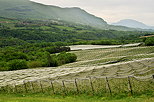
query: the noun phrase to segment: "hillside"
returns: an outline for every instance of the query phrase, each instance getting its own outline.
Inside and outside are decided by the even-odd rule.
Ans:
[[[79,24],[86,25],[102,29],[107,29],[119,30],[128,31],[126,30],[133,31],[137,29],[127,28],[129,27],[115,26],[109,25],[101,18],[95,16],[91,14],[90,14],[84,10],[76,7],[72,8],[62,8],[55,6],[49,5],[45,5],[34,2],[27,0],[0,0],[0,16],[3,17],[11,18],[22,19],[40,20],[49,20],[60,21],[64,21],[68,23]]]
[[[52,20],[45,21],[37,20],[22,20],[10,18],[6,18],[0,17],[0,47],[10,46],[15,45],[22,45],[27,43],[31,43],[50,42],[60,42],[58,41],[70,43],[82,42],[79,44],[87,44],[90,40],[91,44],[93,40],[101,40],[106,39],[111,40],[115,40],[117,41],[113,44],[126,43],[131,43],[140,41],[139,37],[147,34],[147,32],[127,31],[106,30],[97,29],[89,26],[85,26],[81,25],[70,24],[63,22],[58,21],[56,22]],[[94,42],[93,44],[102,44],[104,43],[101,41],[95,42],[97,43]],[[111,41],[105,41],[105,43],[111,43]],[[153,33],[148,33],[151,34]]]
[[[80,24],[88,25],[99,26],[104,26],[108,24],[102,19],[90,14],[83,10],[79,8],[62,8],[54,6],[49,6],[37,3],[27,0],[1,0],[0,3],[0,12],[1,16],[6,17],[14,18],[37,19],[45,20],[46,19],[52,19],[64,21],[77,23]]]
[[[134,28],[147,29],[154,29],[154,27],[150,26],[147,25],[141,22],[135,20],[129,19],[126,19],[122,20],[118,21],[120,22],[112,23],[112,25],[114,25],[118,26],[116,25],[120,26],[124,26]]]

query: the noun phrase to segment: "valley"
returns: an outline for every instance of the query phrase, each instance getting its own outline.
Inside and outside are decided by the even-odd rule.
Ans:
[[[131,14],[125,15],[127,12],[126,8],[124,13],[120,13],[122,9],[118,10],[121,16],[117,16],[118,14],[112,12],[117,9],[107,10],[105,6],[97,12],[100,13],[100,17],[98,17],[77,6],[65,7],[50,5],[31,0],[0,0],[0,102],[15,102],[23,100],[23,102],[46,102],[50,101],[57,102],[85,102],[105,102],[140,102],[144,101],[149,102],[153,102],[154,90],[154,28],[138,21],[138,20],[149,21],[149,25],[153,22],[147,17],[140,16],[140,19],[136,20],[124,18],[129,15],[134,16],[140,15],[136,11],[135,15]],[[102,12],[107,12],[107,11],[111,13],[105,13],[110,17],[107,19],[125,19],[116,23],[108,24],[103,17],[108,17]],[[105,4],[110,1],[105,2],[101,0],[99,6]],[[114,6],[114,8],[121,8],[121,6]],[[96,6],[92,6],[93,10]],[[127,9],[133,6],[132,4]],[[150,14],[151,8],[148,13]],[[86,2],[87,5],[90,2]],[[130,11],[135,8],[131,8]],[[135,5],[139,3],[134,3]],[[125,5],[124,7],[129,5]]]
[[[81,95],[85,94],[87,95],[102,96],[104,97],[113,95],[126,94],[134,95],[142,94],[147,91],[152,95],[153,86],[154,60],[154,41],[153,37],[148,37],[153,35],[153,32],[141,31],[128,31],[106,30],[78,24],[74,24],[68,23],[61,21],[45,20],[47,21],[37,20],[26,20],[10,18],[0,17],[0,63],[0,94],[4,95],[5,93],[10,94],[27,94],[27,95],[40,93],[50,95],[77,95]]]

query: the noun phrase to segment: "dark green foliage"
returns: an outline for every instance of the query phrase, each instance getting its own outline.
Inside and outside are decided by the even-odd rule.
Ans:
[[[45,48],[45,51],[49,52],[50,54],[57,53],[65,51],[67,52],[70,51],[70,47],[66,47],[62,46],[64,47],[60,46],[55,46],[53,47],[49,47]]]
[[[57,46],[58,44],[61,46],[62,46],[60,42],[70,43],[83,42],[95,40],[109,39],[110,40],[117,40],[122,41],[119,43],[125,43],[126,39],[128,42],[126,43],[128,43],[133,40],[138,41],[139,37],[139,36],[144,35],[148,32],[129,31],[125,31],[107,30],[102,30],[94,28],[87,26],[71,24],[63,22],[54,22],[49,20],[49,21],[29,20],[21,20],[15,19],[1,18],[0,16],[0,21],[1,19],[5,22],[3,23],[1,23],[0,32],[0,47],[13,46],[23,45],[33,43],[42,43],[42,46],[45,46],[43,45],[44,41],[46,43],[57,42]],[[108,42],[104,42],[102,43],[106,43]]]
[[[76,54],[63,52],[57,55],[53,55],[49,56],[48,54],[48,63],[50,64],[48,64],[51,68],[51,66],[54,67],[65,64],[75,62],[77,58],[77,56],[75,55]]]
[[[68,63],[75,62],[77,58],[77,56],[75,55],[76,54],[63,52],[57,55],[58,62],[58,65],[60,65]]]
[[[120,44],[120,41],[116,40],[97,40],[99,41],[94,41],[90,44],[97,45],[116,45]]]
[[[27,63],[25,60],[22,60],[17,59],[9,61],[8,65],[9,69],[7,70],[15,70],[24,69],[28,68]]]
[[[9,38],[5,37],[7,38],[0,38],[0,47],[10,46],[23,45],[28,43],[20,39],[16,38]]]
[[[16,59],[20,59],[27,60],[28,59],[27,55],[21,52],[5,51],[1,53],[1,59],[3,59],[3,61],[8,61]]]
[[[42,43],[40,44],[30,44],[23,46],[9,47],[1,48],[0,53],[0,71],[11,70],[16,70],[28,68],[46,67],[55,67],[63,64],[70,63],[76,61],[76,55],[67,53],[61,53],[57,55],[52,55],[50,54],[57,53],[64,51],[70,51],[70,48],[68,47],[60,46],[61,45],[65,45],[62,43]],[[57,44],[58,46],[56,46]]]
[[[26,61],[27,65],[29,68],[40,67],[45,67],[58,66],[63,64],[70,63],[76,61],[76,55],[67,53],[62,53],[57,55],[53,55],[51,54],[70,51],[70,47],[64,47],[66,46],[74,44],[97,44],[102,45],[121,44],[128,43],[141,42],[142,39],[139,39],[140,36],[147,34],[147,32],[142,32],[132,31],[126,32],[126,31],[104,30],[97,29],[87,26],[71,24],[66,22],[58,21],[59,22],[54,22],[51,20],[46,21],[34,20],[27,20],[11,19],[0,17],[0,20],[4,21],[0,24],[0,70],[9,70],[10,66],[14,64],[15,65],[15,62],[20,61],[18,62]],[[19,65],[17,64],[16,64],[17,67]],[[15,68],[13,69],[17,69],[19,68]],[[149,33],[152,34],[154,33]],[[14,63],[12,64],[9,63]]]
[[[48,55],[48,67],[56,67],[60,64],[58,64],[58,60],[56,55]]]
[[[0,71],[4,71],[8,70],[7,62],[3,61],[0,61]]]
[[[28,68],[27,63],[28,58],[26,54],[22,53],[23,52],[15,51],[17,50],[12,48],[8,48],[6,49],[2,49],[4,50],[0,51],[0,71],[7,70],[15,70],[24,69]]]
[[[28,64],[28,68],[35,68],[42,67],[43,66],[41,61],[32,61],[28,62],[27,66]]]
[[[54,6],[48,5],[48,6],[33,2],[32,2],[29,0],[13,0],[15,1],[9,0],[0,0],[0,13],[2,17],[6,17],[22,19],[27,19],[44,20],[49,20],[49,19],[56,22],[59,21],[63,21],[71,23],[74,23],[79,22],[76,24],[90,25],[96,27],[97,27],[101,28],[108,24],[101,18],[99,18],[86,12],[86,11],[76,7],[74,8],[62,8]],[[20,24],[19,26],[21,26]]]
[[[145,43],[145,45],[150,46],[154,46],[154,37],[149,37],[151,38],[146,38]]]

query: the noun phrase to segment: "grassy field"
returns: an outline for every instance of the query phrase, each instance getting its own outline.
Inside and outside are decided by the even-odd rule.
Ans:
[[[149,58],[153,58],[154,56],[154,48],[153,46],[149,47],[145,46],[143,47],[127,47],[117,48],[101,49],[86,50],[72,51],[72,52],[76,54],[78,56],[77,63],[68,64],[65,66],[63,67],[72,67],[87,66],[87,65],[94,66],[101,65],[107,62],[114,61],[123,60],[121,62],[124,61],[124,62],[140,59]],[[125,59],[122,60],[122,57],[123,58]]]
[[[24,70],[20,72],[16,71],[12,72],[5,72],[5,74],[1,76],[3,84],[4,83],[9,81],[13,83],[8,86],[4,87],[5,92],[0,94],[0,102],[59,102],[76,102],[74,101],[81,102],[153,102],[154,100],[153,95],[154,97],[154,85],[152,76],[154,72],[154,62],[153,58],[154,52],[154,47],[148,47],[142,46],[144,47],[132,47],[120,48],[100,49],[73,51],[78,57],[78,61],[74,63],[64,65],[60,67],[53,68],[39,69],[28,70]],[[27,80],[27,83],[23,84],[23,80],[27,77],[31,79],[38,77],[39,74],[41,79],[42,76],[42,79],[36,80]],[[132,94],[130,90],[129,77],[127,77],[131,75],[130,79]],[[47,79],[43,79],[44,75],[48,75]],[[17,78],[22,77],[14,83],[13,82]],[[77,78],[77,85],[76,87],[75,80],[73,80]],[[5,94],[5,93],[13,93],[9,95]],[[43,93],[42,95],[38,95],[38,93]],[[51,82],[52,82],[54,88],[52,87]],[[3,80],[4,75],[6,79]],[[89,75],[91,79],[87,78]],[[106,77],[108,77],[108,83],[106,78]],[[139,94],[141,96],[135,96]],[[21,85],[17,83],[21,83]],[[21,93],[21,95],[17,94]]]
[[[52,96],[40,95],[36,94],[32,95],[12,95],[0,94],[0,102],[152,102],[154,101],[154,97],[148,95],[134,96],[135,97],[130,96],[128,97],[122,96],[118,95],[120,96],[110,97],[105,97],[89,96],[85,95],[75,96]]]

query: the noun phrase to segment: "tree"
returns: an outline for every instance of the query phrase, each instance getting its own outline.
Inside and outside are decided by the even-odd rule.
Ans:
[[[13,70],[26,69],[28,68],[27,63],[25,60],[22,60],[17,59],[9,61],[8,67],[9,65],[9,70]]]
[[[150,46],[154,46],[154,37],[149,37],[151,38],[147,38],[145,41],[145,45]]]

